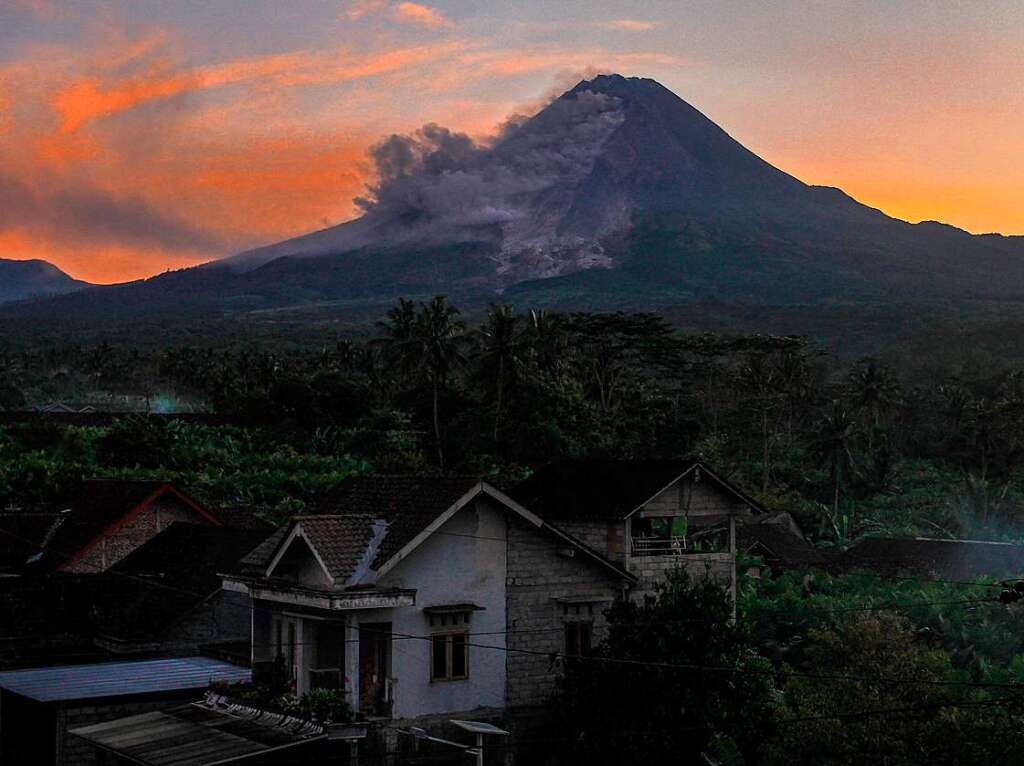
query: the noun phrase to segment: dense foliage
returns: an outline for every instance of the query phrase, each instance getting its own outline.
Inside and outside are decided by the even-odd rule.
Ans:
[[[69,347],[23,339],[0,352],[0,408],[15,411],[58,401],[152,412],[212,412],[217,419],[176,423],[142,417],[84,427],[7,420],[0,428],[0,501],[20,503],[52,497],[79,475],[163,474],[181,479],[225,502],[253,502],[268,507],[303,499],[351,471],[446,471],[485,474],[498,484],[511,482],[538,465],[560,457],[705,457],[769,506],[794,513],[807,531],[832,546],[878,531],[1016,539],[1022,495],[1018,473],[1024,453],[1024,371],[1009,364],[956,363],[945,357],[932,368],[889,365],[872,356],[850,363],[822,353],[801,337],[681,334],[656,314],[521,313],[497,304],[478,322],[470,322],[443,297],[417,303],[405,299],[390,309],[370,334],[324,337],[257,333],[247,341],[213,323],[207,337],[195,326],[149,329],[168,338],[165,348],[111,331],[112,343],[99,335]]]
[[[474,322],[441,297],[422,302],[400,301],[369,333],[311,336],[205,334],[177,327],[139,342],[120,334],[65,346],[24,333],[0,355],[0,504],[32,507],[64,502],[83,476],[173,478],[213,505],[250,505],[278,521],[339,481],[359,472],[472,472],[507,486],[543,463],[563,457],[669,458],[699,454],[770,508],[789,511],[821,546],[845,546],[860,536],[880,533],[1021,540],[1024,502],[1024,367],[988,355],[937,353],[927,363],[835,358],[794,336],[684,334],[656,314],[520,313],[500,304]],[[612,630],[598,657],[642,660],[639,664],[569,662],[555,714],[588,762],[709,762],[725,764],[997,764],[1023,761],[1019,686],[1024,683],[1024,616],[1020,607],[997,603],[998,584],[886,579],[867,573],[790,572],[777,577],[741,578],[736,626],[726,596],[710,586],[675,580],[655,602],[613,609]],[[58,401],[138,411],[116,417],[26,415],[24,409]],[[678,665],[735,668],[728,673]]]

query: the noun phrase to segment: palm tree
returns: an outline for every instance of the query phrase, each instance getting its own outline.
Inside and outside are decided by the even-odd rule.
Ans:
[[[480,373],[493,387],[495,398],[495,412],[493,426],[493,439],[497,442],[507,383],[514,383],[521,362],[522,340],[518,327],[519,319],[508,304],[496,305],[492,304],[484,324],[477,332],[480,348],[479,353]]]
[[[378,329],[384,336],[376,343],[383,348],[386,361],[392,368],[397,370],[403,377],[407,377],[418,368],[421,357],[420,341],[417,336],[417,315],[415,302],[400,297],[398,303],[387,312],[385,320],[377,323]]]
[[[871,426],[878,429],[901,402],[901,388],[899,383],[888,369],[871,356],[860,362],[850,373],[848,379],[854,408],[867,415]]]
[[[854,462],[851,446],[856,433],[856,423],[850,416],[848,410],[840,400],[835,399],[826,413],[816,424],[814,436],[814,445],[816,454],[828,462],[832,489],[831,521],[838,537],[839,503],[843,475],[853,468]]]
[[[564,315],[543,310],[532,309],[529,313],[525,335],[531,347],[531,355],[539,371],[543,373],[555,373],[562,363],[567,344],[567,334]]]
[[[444,455],[440,419],[440,392],[446,386],[451,372],[465,364],[466,358],[463,349],[465,339],[465,324],[459,317],[460,311],[448,303],[446,296],[437,295],[428,303],[421,303],[419,312],[416,317],[415,336],[419,346],[422,370],[432,389],[433,423],[438,456],[439,467],[444,470]]]

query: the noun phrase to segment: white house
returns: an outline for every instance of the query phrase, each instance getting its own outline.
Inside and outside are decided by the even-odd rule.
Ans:
[[[252,660],[257,673],[281,661],[299,696],[315,688],[344,689],[353,708],[370,717],[399,719],[541,703],[552,687],[551,653],[584,653],[603,627],[603,609],[636,581],[625,570],[487,484],[473,478],[369,476],[348,481],[313,514],[297,516],[245,559],[241,572],[226,577],[225,586],[251,596],[253,629]]]

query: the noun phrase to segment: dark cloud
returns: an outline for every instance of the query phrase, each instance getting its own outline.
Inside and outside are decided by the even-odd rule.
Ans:
[[[0,231],[16,229],[57,242],[86,246],[115,245],[187,252],[214,252],[225,245],[217,235],[162,212],[138,196],[118,195],[87,184],[61,184],[54,180],[35,186],[8,175],[0,174]]]

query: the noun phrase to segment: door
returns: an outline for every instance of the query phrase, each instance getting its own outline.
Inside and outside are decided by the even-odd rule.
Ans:
[[[392,623],[360,623],[359,628],[359,707],[362,712],[372,715],[389,715],[391,704],[388,693],[391,661],[391,637]]]

